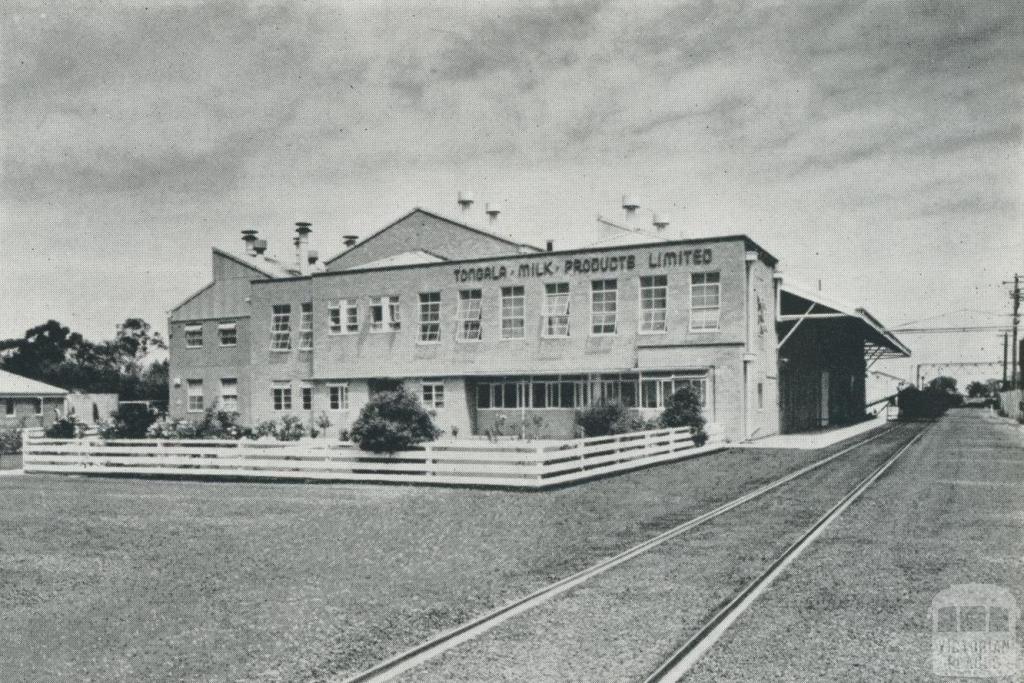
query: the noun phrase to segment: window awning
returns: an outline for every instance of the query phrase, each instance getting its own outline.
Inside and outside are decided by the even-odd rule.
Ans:
[[[864,334],[864,353],[868,366],[881,359],[910,357],[912,351],[863,307],[854,307],[816,292],[788,283],[780,282],[777,289],[776,310],[780,333],[785,329],[779,343],[780,348],[805,320],[851,319],[857,321]],[[787,324],[784,329],[780,324]]]

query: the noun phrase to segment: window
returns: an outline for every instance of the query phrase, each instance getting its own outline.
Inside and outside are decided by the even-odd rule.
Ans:
[[[221,347],[233,347],[237,345],[237,327],[236,323],[226,323],[218,325],[218,329],[219,343]]]
[[[189,412],[201,412],[204,410],[203,387],[203,380],[191,379],[187,381],[187,408]]]
[[[543,316],[543,335],[549,337],[569,337],[569,283],[563,283],[545,284],[545,294]]]
[[[707,406],[707,377],[703,374],[696,375],[679,376],[643,377],[641,384],[640,406],[646,408],[663,408],[666,400],[682,387],[686,386],[693,390],[698,397],[702,406]]]
[[[299,335],[299,350],[313,350],[313,306],[311,302],[301,303],[301,310]]]
[[[424,383],[422,386],[422,401],[424,406],[429,409],[439,409],[444,407],[444,385],[439,383]]]
[[[291,307],[288,303],[283,305],[274,305],[272,309],[272,330],[271,351],[289,351],[291,348],[291,324],[290,319]]]
[[[292,406],[292,392],[290,384],[286,382],[275,382],[272,389],[273,410],[277,411],[286,410],[291,410]]]
[[[190,324],[185,326],[185,343],[187,348],[199,348],[203,346],[203,332],[201,324]]]
[[[349,397],[347,384],[337,384],[328,386],[329,396],[329,406],[331,411],[341,411],[349,409]]]
[[[720,273],[714,272],[712,273],[692,273],[691,278],[690,307],[691,311],[690,322],[690,330],[695,331],[710,331],[717,330],[719,326],[720,300]]]
[[[42,398],[33,399],[34,411],[35,416],[42,416],[43,412],[44,403]]]
[[[5,413],[7,416],[11,416],[15,414],[15,403],[14,399],[6,399]]]
[[[236,378],[221,378],[221,405],[222,409],[228,412],[238,412],[238,384]]]
[[[435,343],[440,341],[440,292],[419,293],[420,309],[420,341],[426,343]]]
[[[640,302],[641,306],[640,327],[640,333],[650,333],[665,332],[667,328],[666,319],[667,289],[667,275],[640,277]]]
[[[458,313],[458,338],[463,341],[482,341],[482,291],[478,289],[464,290],[459,292]]]
[[[399,304],[399,296],[390,296],[388,297],[375,297],[371,299],[371,315],[370,332],[376,332],[391,331],[400,329]]]
[[[332,334],[342,334],[358,332],[358,307],[355,299],[342,299],[336,304],[329,306],[329,332]]]
[[[502,339],[516,339],[523,338],[525,329],[524,320],[524,287],[520,286],[502,287],[501,314],[502,318],[501,329]]]
[[[764,410],[764,387],[763,383],[757,383],[757,396],[758,410]]]
[[[591,313],[592,335],[604,335],[615,334],[617,330],[616,320],[617,314],[617,280],[598,280],[592,281],[592,290]]]
[[[302,410],[308,411],[312,410],[312,402],[313,396],[312,391],[312,387],[304,384],[300,389],[302,404]]]

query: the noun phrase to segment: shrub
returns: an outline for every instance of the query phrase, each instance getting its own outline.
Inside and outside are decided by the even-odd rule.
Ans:
[[[617,401],[603,401],[576,412],[576,424],[585,437],[593,437],[626,433],[644,430],[648,425],[644,419],[621,403]]]
[[[377,453],[392,452],[406,449],[415,444],[435,439],[440,435],[440,431],[436,428],[428,414],[413,395],[401,387],[394,391],[387,391],[376,394],[364,407],[351,429],[351,438],[361,449]]]
[[[278,438],[279,424],[272,420],[268,420],[260,423],[252,430],[252,437],[258,439],[268,437]]]
[[[84,429],[84,425],[78,422],[74,416],[69,415],[58,419],[51,426],[45,430],[45,436],[49,438],[66,439],[70,439],[78,437]]]
[[[277,430],[277,438],[282,441],[297,441],[306,435],[306,428],[302,423],[301,419],[297,416],[287,415],[282,418],[281,423]]]
[[[139,439],[147,436],[147,430],[158,419],[158,413],[144,404],[128,404],[120,407],[118,411],[111,416],[111,420],[97,420],[97,431],[103,439]]]
[[[17,426],[9,427],[0,427],[0,455],[7,454],[20,454],[22,446],[22,435],[21,431],[24,427],[25,422],[22,418]]]
[[[659,419],[659,424],[665,428],[689,427],[692,431],[695,445],[700,446],[706,442],[707,436],[704,430],[705,422],[702,412],[700,398],[691,388],[683,386],[679,389],[666,400],[664,410]]]

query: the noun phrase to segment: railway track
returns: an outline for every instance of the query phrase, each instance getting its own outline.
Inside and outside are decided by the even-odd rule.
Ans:
[[[818,519],[763,572],[744,587],[723,607],[709,619],[684,643],[679,647],[654,671],[644,679],[645,683],[667,683],[680,680],[697,662],[725,633],[728,629],[752,604],[816,538],[892,466],[924,434],[922,430],[856,485],[834,506]]]
[[[345,680],[349,683],[389,681],[434,658],[495,628],[505,622],[557,597],[606,572],[654,549],[669,541],[816,470],[868,444],[900,430],[900,426],[894,426],[759,487],[713,509],[671,528],[616,555],[548,585],[528,595],[454,627]],[[762,574],[743,589],[736,597],[720,610],[653,672],[648,676],[647,681],[663,681],[676,680],[715,642],[728,627],[779,574],[837,517],[896,461],[924,432],[920,432],[858,484],[835,506],[819,519]]]

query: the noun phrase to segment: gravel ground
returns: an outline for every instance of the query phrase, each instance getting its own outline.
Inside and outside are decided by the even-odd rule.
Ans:
[[[724,602],[763,570],[815,520],[892,453],[894,446],[906,443],[922,426],[909,424],[843,458],[715,520],[597,578],[409,672],[405,681],[489,681],[493,680],[540,681],[613,681],[642,679]]]
[[[0,631],[0,680],[320,680],[361,670],[442,630],[575,571],[822,456],[818,453],[737,449],[555,491],[536,493],[419,487],[166,481],[35,475],[0,478],[0,611],[6,623]]]
[[[748,681],[752,671],[762,680],[807,681],[938,680],[931,671],[932,628],[928,611],[936,593],[958,583],[989,583],[1003,586],[1014,592],[1019,606],[1024,606],[1024,439],[1015,425],[986,418],[982,411],[965,409],[949,413],[805,553],[699,663],[689,678],[695,681]],[[1018,661],[1018,680],[1024,680],[1024,659]]]

